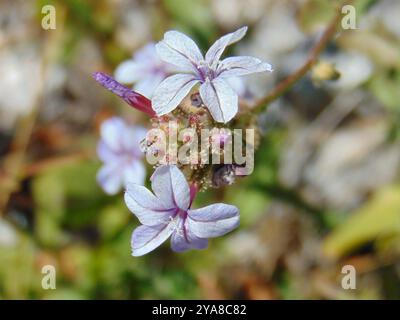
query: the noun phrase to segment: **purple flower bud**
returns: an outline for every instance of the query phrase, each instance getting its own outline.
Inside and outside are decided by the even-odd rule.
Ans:
[[[230,185],[234,183],[236,177],[235,172],[235,165],[231,164],[226,164],[228,165],[223,165],[216,168],[213,173],[212,178],[212,182],[213,186],[218,187],[220,187],[226,185]]]
[[[108,90],[119,96],[121,98],[131,106],[141,111],[146,113],[151,116],[155,116],[155,112],[152,108],[150,100],[136,92],[135,92],[123,85],[118,82],[110,76],[104,73],[100,72],[94,72],[92,75],[95,80],[104,87]]]
[[[191,98],[191,102],[192,106],[196,107],[200,107],[203,103],[199,93],[196,93],[192,94],[190,98]]]

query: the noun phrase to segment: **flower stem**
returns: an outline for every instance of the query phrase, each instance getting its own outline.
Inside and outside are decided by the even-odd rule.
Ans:
[[[256,101],[253,108],[253,112],[260,113],[264,112],[267,108],[269,104],[284,94],[288,90],[310,70],[314,65],[316,63],[319,56],[321,54],[335,34],[339,23],[342,17],[341,10],[342,6],[339,6],[336,14],[334,18],[323,33],[319,40],[313,48],[306,62],[296,71],[290,75],[278,84],[270,93]],[[352,2],[350,1],[346,1],[342,4]]]
[[[189,208],[190,207],[199,189],[198,184],[195,182],[190,185],[190,204]]]

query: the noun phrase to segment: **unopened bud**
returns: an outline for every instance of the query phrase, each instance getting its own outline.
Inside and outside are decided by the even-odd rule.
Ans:
[[[224,165],[220,166],[213,172],[212,179],[212,183],[214,187],[220,187],[226,185],[230,185],[234,183],[236,177],[235,174],[235,165],[231,164],[227,164],[229,165]]]
[[[120,83],[107,74],[100,72],[95,72],[92,76],[98,83],[121,98],[127,103],[131,106],[143,112],[144,112],[153,117],[156,115],[151,105],[151,101],[145,97],[138,93],[131,90]]]
[[[336,69],[332,63],[324,61],[321,61],[313,67],[312,72],[312,77],[313,81],[317,83],[321,83],[323,81],[336,80],[340,78],[340,72],[336,70]]]

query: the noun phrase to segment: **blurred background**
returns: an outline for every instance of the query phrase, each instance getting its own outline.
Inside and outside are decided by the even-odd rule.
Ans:
[[[400,124],[400,0],[356,0],[357,30],[342,31],[321,55],[319,64],[282,97],[270,105],[259,121],[263,136],[256,156],[254,173],[223,189],[210,190],[199,195],[193,206],[198,207],[220,201],[238,206],[241,212],[241,226],[232,233],[211,241],[207,250],[176,254],[171,251],[168,244],[143,257],[135,258],[130,255],[130,235],[139,222],[125,207],[122,194],[109,197],[97,186],[95,175],[101,164],[95,154],[99,125],[110,116],[119,115],[128,121],[149,127],[149,120],[92,81],[91,73],[100,70],[112,74],[116,67],[149,41],[159,41],[166,30],[175,29],[190,34],[204,51],[218,37],[243,25],[249,25],[249,32],[245,39],[230,49],[230,53],[254,55],[274,65],[274,73],[245,79],[251,97],[261,97],[304,63],[318,36],[332,19],[336,2],[325,0],[86,0],[0,0],[0,299],[192,299],[400,299]],[[55,265],[57,273],[57,290],[44,290],[41,285],[43,265]],[[56,30],[45,30],[41,27],[42,7],[48,3],[56,7]],[[344,290],[341,285],[343,265],[353,265],[356,271],[356,290]],[[340,77],[326,78],[324,71],[332,68]]]

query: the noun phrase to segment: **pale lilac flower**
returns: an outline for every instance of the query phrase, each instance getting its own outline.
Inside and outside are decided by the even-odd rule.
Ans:
[[[140,149],[140,141],[144,139],[146,135],[146,129],[139,127],[134,127],[128,126],[121,118],[113,117],[103,122],[100,129],[101,139],[98,144],[97,151],[99,157],[104,163],[97,175],[97,179],[100,185],[107,194],[115,194],[129,182],[143,184],[146,174],[145,168],[141,160],[143,155]]]
[[[186,73],[180,73],[166,78],[155,90],[152,100],[152,106],[158,115],[166,114],[174,110],[195,85],[200,83],[200,95],[203,101],[216,121],[225,123],[231,120],[236,114],[238,110],[238,95],[227,80],[231,78],[259,72],[272,71],[271,65],[253,57],[243,56],[230,57],[220,61],[220,59],[226,47],[242,39],[246,33],[247,26],[222,37],[213,44],[207,52],[204,58],[195,42],[187,36],[177,31],[170,31],[164,34],[164,39],[157,44],[156,48],[160,58],[167,62],[180,67]]]
[[[207,238],[217,237],[226,234],[238,226],[239,222],[239,211],[235,206],[219,203],[198,209],[190,209],[194,195],[183,174],[176,166],[165,166],[157,167],[151,179],[152,187],[154,194],[144,187],[136,184],[128,184],[125,199],[126,205],[137,217],[142,224],[133,231],[131,244],[133,256],[141,256],[153,250],[159,246],[171,236],[171,246],[173,251],[182,252],[191,249],[203,249],[207,247],[208,242]]]
[[[154,91],[157,87],[172,71],[172,66],[161,60],[157,54],[154,43],[149,43],[135,53],[132,59],[122,62],[115,71],[115,79],[119,82],[126,84],[131,84],[135,83],[133,89],[143,95],[149,98],[153,95]]]

